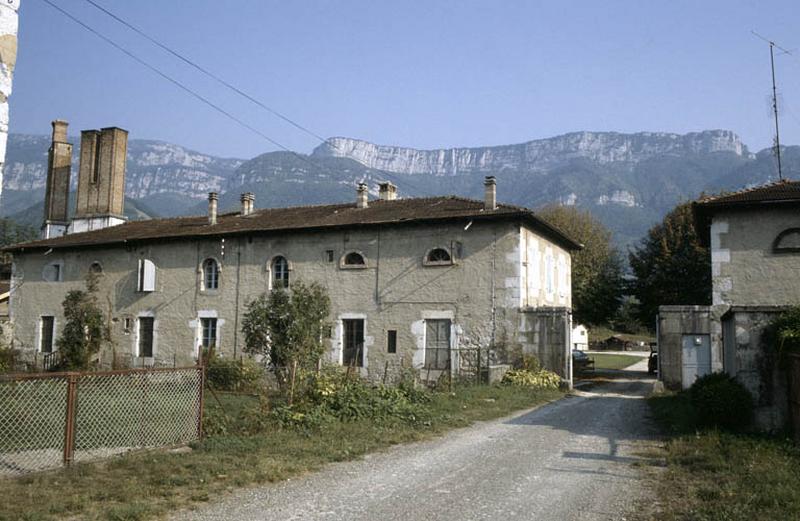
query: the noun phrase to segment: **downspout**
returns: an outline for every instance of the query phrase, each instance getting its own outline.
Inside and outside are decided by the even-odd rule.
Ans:
[[[236,274],[235,297],[235,308],[234,333],[234,341],[233,358],[236,358],[238,351],[239,314],[240,300],[240,278],[241,256],[242,239],[239,237],[237,248],[237,267]]]
[[[492,273],[491,294],[491,327],[490,350],[493,350],[495,346],[496,336],[496,261],[497,239],[497,232],[496,228],[493,228],[492,257],[492,264],[491,269]],[[487,361],[488,359],[488,352],[487,354]]]
[[[379,226],[377,232],[378,233],[377,254],[376,262],[375,279],[375,301],[378,308],[379,313],[382,312],[382,308],[380,300],[380,280],[379,276],[381,256],[381,229]]]

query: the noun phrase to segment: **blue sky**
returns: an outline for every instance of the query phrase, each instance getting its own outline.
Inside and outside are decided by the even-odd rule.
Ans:
[[[579,130],[685,132],[717,128],[735,130],[753,151],[770,145],[773,131],[767,100],[770,90],[768,46],[749,32],[754,29],[797,53],[776,57],[779,86],[786,111],[781,120],[782,143],[800,144],[800,5],[795,1],[617,1],[585,2],[443,1],[439,2],[208,0],[95,0],[264,102],[323,136],[352,136],[380,143],[427,148],[515,143]],[[248,158],[276,147],[194,99],[114,49],[39,0],[21,0],[19,53],[11,105],[11,132],[48,133],[51,118],[67,118],[73,131],[117,125],[130,130],[132,138],[162,139],[216,155]],[[96,11],[83,0],[52,0],[289,148],[308,153],[318,141],[240,99]]]

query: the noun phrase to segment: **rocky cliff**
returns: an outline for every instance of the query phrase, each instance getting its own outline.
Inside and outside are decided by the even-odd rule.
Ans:
[[[544,173],[576,160],[584,160],[601,165],[612,163],[637,163],[665,155],[677,156],[729,152],[739,156],[749,154],[736,133],[725,130],[712,130],[688,134],[654,133],[625,134],[612,132],[577,132],[551,138],[536,140],[520,144],[486,147],[425,150],[375,144],[360,140],[342,137],[331,138],[314,150],[312,157],[338,157],[351,158],[370,168],[406,174],[458,175],[464,173],[495,173],[506,170],[524,170],[530,173]]]

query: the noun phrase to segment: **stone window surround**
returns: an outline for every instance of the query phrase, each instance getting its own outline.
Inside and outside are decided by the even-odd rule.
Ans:
[[[794,253],[800,253],[800,247],[792,246],[781,246],[780,243],[786,237],[790,235],[800,235],[800,228],[795,227],[793,228],[788,228],[782,231],[777,235],[772,244],[772,252],[777,254]]]
[[[436,267],[447,266],[451,266],[456,264],[453,253],[449,247],[445,246],[436,246],[427,250],[423,258],[422,266]],[[433,261],[429,260],[431,253],[437,250],[443,250],[449,256],[449,260],[443,261]]]
[[[340,269],[355,270],[365,269],[369,267],[368,266],[367,258],[362,251],[358,250],[348,250],[341,256],[339,265]],[[345,261],[347,257],[352,254],[357,254],[363,259],[363,264],[346,264]]]
[[[42,271],[42,279],[46,282],[63,282],[64,278],[64,270],[65,264],[63,260],[59,259],[50,262],[45,265]],[[56,280],[49,280],[47,277],[47,271],[55,266],[58,266],[58,276]]]
[[[47,312],[43,312],[39,317],[37,321],[35,344],[36,352],[43,353],[42,349],[43,331],[43,317],[53,317],[53,338],[52,353],[56,352],[58,348],[56,340],[56,333],[58,326],[58,320],[55,313]]]
[[[274,289],[273,268],[274,263],[277,258],[282,257],[286,260],[288,273],[289,271],[290,280],[291,282],[291,275],[294,270],[294,267],[292,262],[286,254],[282,253],[277,253],[269,258],[265,265],[265,270],[267,274],[267,287],[270,291]]]
[[[221,355],[222,328],[226,321],[218,316],[218,311],[211,309],[213,310],[199,310],[195,318],[189,321],[188,325],[194,334],[194,338],[193,355],[195,359],[199,359],[199,352],[202,342],[202,318],[217,318],[216,339],[216,351],[218,356]]]
[[[213,256],[207,256],[198,264],[198,282],[201,293],[212,295],[215,294],[222,289],[223,279],[222,275],[223,273],[223,265],[217,257]],[[217,287],[212,289],[206,288],[205,271],[205,265],[208,260],[212,260],[216,263],[217,269]]]
[[[137,313],[130,336],[132,337],[132,355],[136,358],[142,358],[146,360],[152,360],[157,357],[158,349],[158,321],[155,316],[155,313],[151,310],[148,310]],[[140,328],[139,319],[142,317],[154,318],[153,319],[152,357],[140,357],[138,352],[139,348],[140,332]]]

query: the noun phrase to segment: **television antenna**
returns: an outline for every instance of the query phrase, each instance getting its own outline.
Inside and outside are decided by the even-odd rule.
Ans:
[[[778,173],[779,179],[782,179],[782,174],[781,155],[779,133],[779,124],[777,95],[775,75],[774,56],[774,48],[780,49],[781,54],[792,54],[790,51],[778,45],[773,41],[761,35],[754,31],[751,31],[752,34],[769,44],[771,69],[772,89],[772,111],[774,116],[775,126],[775,153],[777,160]]]

